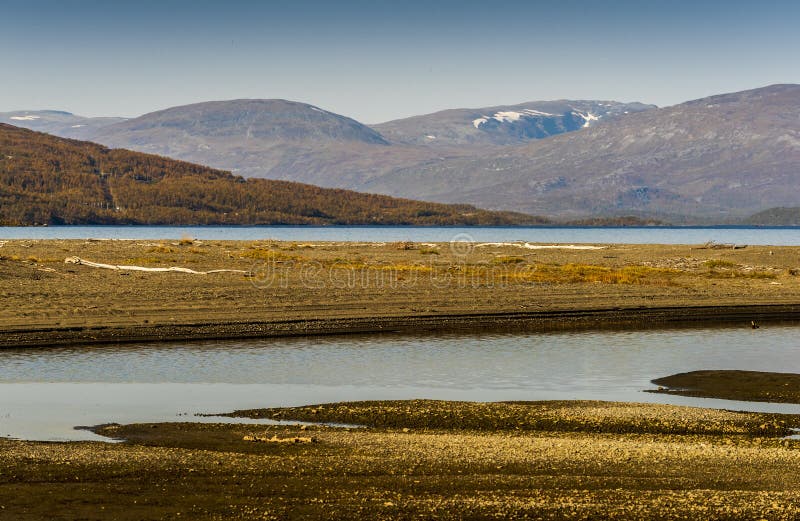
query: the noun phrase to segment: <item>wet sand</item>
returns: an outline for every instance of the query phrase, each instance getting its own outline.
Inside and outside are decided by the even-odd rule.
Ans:
[[[745,325],[756,320],[800,320],[800,247],[757,247],[738,249],[713,249],[700,246],[598,245],[591,249],[523,247],[505,244],[337,243],[297,243],[273,241],[155,241],[13,240],[0,243],[0,347],[180,339],[230,338],[388,331],[508,329],[534,330],[609,327],[655,327],[680,323],[728,322]],[[200,275],[185,273],[102,269],[63,262],[69,256],[106,264],[162,268],[174,266],[200,271],[225,269],[242,271]]]
[[[483,404],[430,401],[366,402],[252,411],[248,415],[333,421],[361,421],[366,428],[350,429],[324,427],[256,426],[178,423],[99,427],[97,432],[126,441],[118,444],[88,443],[37,443],[0,440],[0,519],[389,519],[739,519],[744,518],[793,519],[800,515],[800,478],[795,470],[800,463],[799,442],[780,439],[788,427],[800,425],[798,417],[727,412],[659,405],[588,402],[551,402]],[[314,443],[245,442],[249,435],[266,438],[314,438]]]

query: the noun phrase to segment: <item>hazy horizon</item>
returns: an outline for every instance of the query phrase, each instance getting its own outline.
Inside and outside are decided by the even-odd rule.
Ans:
[[[29,110],[63,110],[86,116],[135,116],[169,107],[205,101],[246,98],[280,98],[309,103],[369,124],[461,106],[477,107],[553,99],[600,99],[643,102],[666,106],[709,95],[755,88],[776,83],[800,83],[800,69],[789,67],[800,51],[800,40],[793,26],[800,17],[800,5],[786,0],[756,4],[742,1],[645,5],[627,0],[595,2],[496,2],[456,1],[390,3],[372,1],[324,2],[317,0],[259,2],[151,1],[122,4],[95,1],[10,1],[0,22],[0,52],[8,78],[1,86],[0,111]]]

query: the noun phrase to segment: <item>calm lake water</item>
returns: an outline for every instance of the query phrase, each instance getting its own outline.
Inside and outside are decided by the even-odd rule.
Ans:
[[[197,413],[227,412],[240,408],[299,405],[347,400],[424,398],[485,401],[508,400],[595,399],[670,403],[747,410],[778,411],[800,414],[800,406],[697,399],[643,393],[653,387],[649,380],[679,372],[703,369],[741,369],[800,373],[800,325],[764,325],[757,331],[747,327],[663,330],[406,336],[402,335],[349,336],[192,343],[94,346],[0,351],[0,436],[45,440],[99,439],[95,435],[72,427],[112,422],[171,421],[220,421],[193,417]]]
[[[619,228],[603,227],[421,227],[399,226],[275,226],[257,227],[211,226],[178,227],[170,226],[54,226],[50,227],[0,227],[0,239],[48,239],[52,238],[71,239],[101,238],[118,239],[177,239],[188,236],[203,240],[253,240],[272,239],[302,241],[357,241],[387,242],[404,241],[427,242],[448,242],[456,238],[463,241],[467,236],[479,242],[518,241],[549,243],[612,243],[635,244],[701,244],[709,241],[753,245],[800,245],[800,227],[763,228],[759,227],[682,227],[678,228],[630,227]]]

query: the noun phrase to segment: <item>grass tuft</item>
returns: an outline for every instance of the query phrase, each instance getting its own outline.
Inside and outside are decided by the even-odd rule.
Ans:
[[[524,258],[517,256],[502,255],[494,258],[491,262],[496,265],[507,265],[520,264],[525,262]]]
[[[723,268],[735,268],[739,265],[729,261],[716,259],[712,259],[704,262],[704,265],[710,269]]]

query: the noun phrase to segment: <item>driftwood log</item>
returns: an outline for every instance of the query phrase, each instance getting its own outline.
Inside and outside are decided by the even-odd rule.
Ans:
[[[175,272],[202,275],[206,275],[216,273],[238,273],[250,275],[251,271],[231,269],[220,269],[205,271],[198,271],[182,267],[147,267],[131,265],[118,265],[99,263],[90,261],[76,257],[67,257],[64,262],[68,264],[72,264],[103,269],[109,269],[119,271],[163,272]]]

